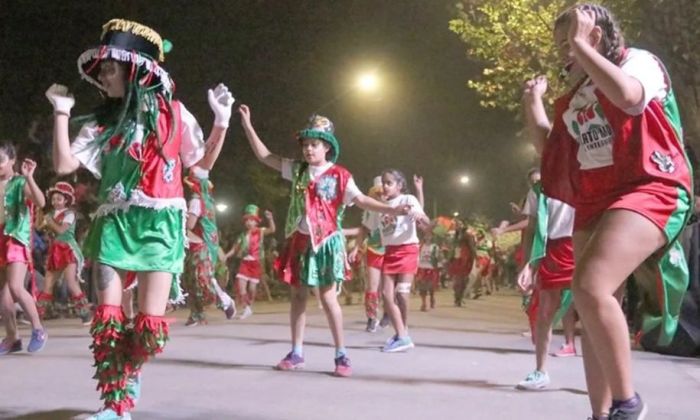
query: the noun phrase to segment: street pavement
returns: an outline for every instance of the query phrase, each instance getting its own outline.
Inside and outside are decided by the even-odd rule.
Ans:
[[[144,368],[142,398],[132,416],[134,420],[147,419],[341,420],[446,419],[586,419],[589,414],[581,357],[548,359],[548,369],[552,382],[547,390],[536,392],[517,391],[513,386],[535,367],[530,339],[522,334],[528,327],[517,296],[512,291],[468,301],[463,308],[452,307],[449,291],[440,292],[436,309],[427,313],[419,313],[417,300],[413,301],[408,323],[416,348],[406,353],[384,354],[379,349],[391,334],[390,328],[371,334],[366,332],[362,304],[344,306],[346,341],[354,372],[353,378],[332,377],[334,351],[325,318],[313,298],[309,299],[305,348],[306,370],[294,372],[277,372],[271,368],[289,351],[288,304],[259,302],[251,319],[227,321],[221,312],[209,311],[209,326],[184,327],[185,309],[170,314],[178,320],[171,327],[171,339],[162,355]],[[65,319],[46,322],[49,338],[46,349],[35,355],[23,353],[0,357],[0,419],[80,419],[101,406],[95,388],[87,327],[80,326],[78,320]],[[649,419],[700,419],[700,407],[696,399],[700,393],[700,361],[634,351],[635,386],[650,407]],[[552,351],[562,343],[561,335],[553,338]],[[22,330],[25,346],[30,330]]]

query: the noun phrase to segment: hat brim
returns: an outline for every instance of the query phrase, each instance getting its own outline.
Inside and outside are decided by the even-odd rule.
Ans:
[[[249,219],[252,219],[259,223],[260,223],[262,219],[259,217],[260,216],[247,214],[242,216],[242,219],[244,222]]]
[[[336,162],[339,156],[340,152],[340,148],[338,139],[332,134],[325,132],[317,130],[309,129],[298,131],[297,136],[297,140],[301,141],[306,138],[313,139],[318,139],[324,141],[329,144],[332,150],[330,162],[331,160],[334,164]]]
[[[88,49],[79,56],[77,63],[79,72],[82,78],[104,91],[107,89],[97,80],[97,75],[99,71],[99,66],[95,65],[97,61],[108,60],[112,60],[124,63],[132,63],[153,73],[156,80],[154,83],[160,85],[160,89],[166,93],[172,94],[174,84],[166,70],[162,67],[152,58],[147,55],[110,46],[104,46],[95,48]]]

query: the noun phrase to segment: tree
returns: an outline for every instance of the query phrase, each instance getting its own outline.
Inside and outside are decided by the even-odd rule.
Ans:
[[[483,98],[481,102],[483,107],[497,107],[513,110],[518,109],[522,83],[535,75],[544,74],[548,76],[552,94],[547,97],[552,101],[565,87],[558,77],[559,67],[552,35],[553,23],[559,13],[576,2],[571,0],[464,0],[456,5],[456,18],[449,22],[449,29],[458,35],[467,46],[468,55],[484,62],[483,76],[476,80],[470,80],[467,85],[479,93]],[[700,9],[694,0],[610,0],[603,3],[615,13],[624,30],[628,43],[647,47],[661,58],[668,67],[674,84],[674,90],[683,114],[686,137],[693,143],[700,144],[700,76],[697,72],[700,61],[700,52],[693,46],[700,37]]]

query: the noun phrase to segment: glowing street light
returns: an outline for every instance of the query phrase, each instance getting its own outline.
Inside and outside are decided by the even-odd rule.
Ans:
[[[223,203],[217,203],[215,206],[217,212],[222,213],[226,212],[229,206],[227,204]]]
[[[454,212],[453,215],[454,218],[459,217],[460,213],[458,212]]]
[[[358,89],[364,92],[375,92],[379,87],[379,80],[378,76],[374,73],[366,73],[359,76],[357,80],[357,85]]]
[[[460,184],[465,185],[466,185],[470,182],[470,178],[468,176],[464,175],[461,175],[459,179]]]

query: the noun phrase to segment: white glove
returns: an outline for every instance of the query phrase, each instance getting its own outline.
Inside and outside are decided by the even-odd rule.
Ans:
[[[65,86],[57,84],[52,84],[45,93],[46,96],[53,106],[55,112],[70,115],[70,112],[75,103],[73,95],[68,92],[68,88]]]
[[[235,100],[225,85],[221,83],[213,90],[209,88],[208,93],[208,101],[211,108],[215,115],[214,126],[224,128],[228,128],[232,112],[232,106]]]

